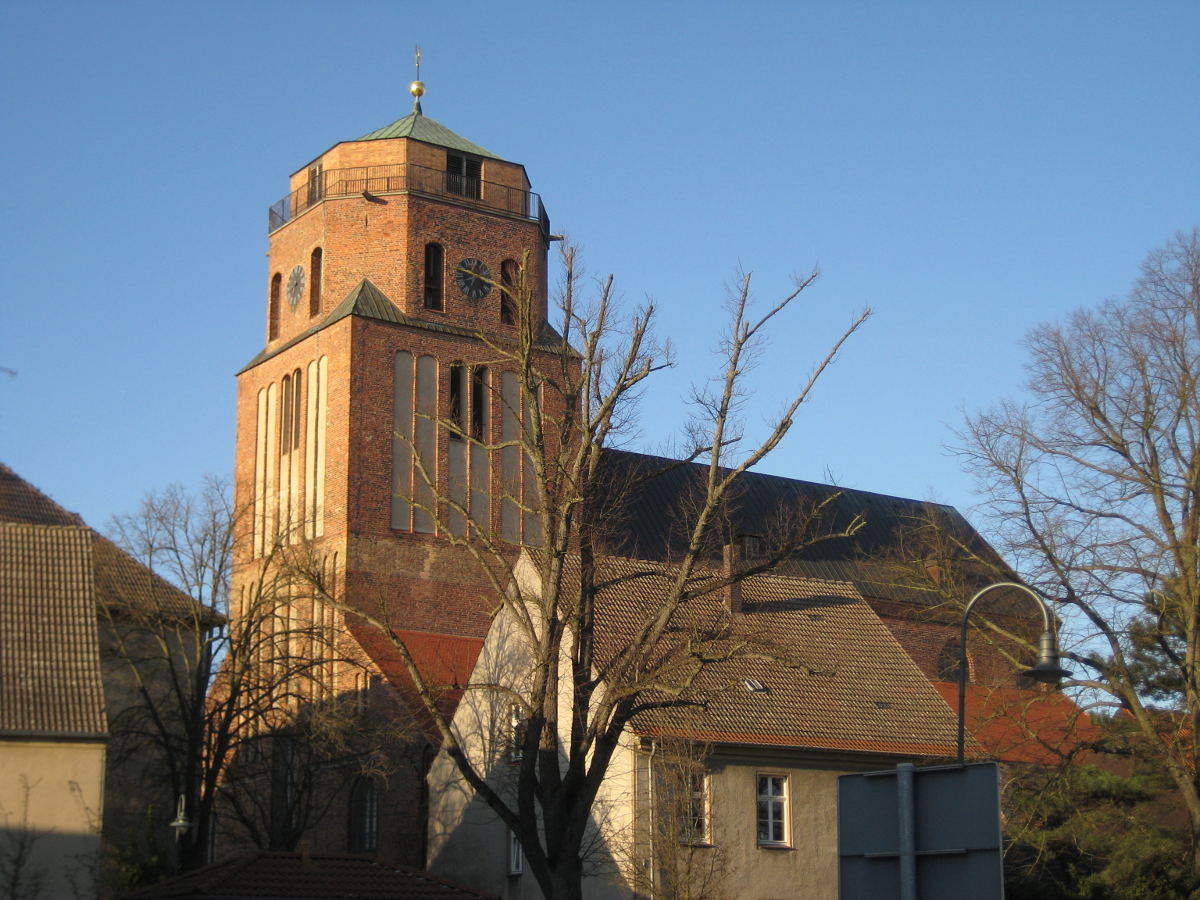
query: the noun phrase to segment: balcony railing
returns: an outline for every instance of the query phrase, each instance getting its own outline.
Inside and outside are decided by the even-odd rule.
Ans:
[[[461,200],[488,210],[496,211],[539,222],[544,236],[549,234],[549,220],[539,194],[468,176],[450,173],[413,164],[356,167],[324,171],[316,178],[289,194],[270,207],[268,217],[268,233],[272,232],[323,200],[364,194],[381,195],[406,191]]]

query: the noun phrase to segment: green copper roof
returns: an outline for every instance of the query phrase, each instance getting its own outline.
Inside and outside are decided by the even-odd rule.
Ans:
[[[431,331],[479,339],[479,333],[472,329],[411,318],[403,313],[385,294],[368,279],[364,278],[346,296],[341,302],[322,319],[280,346],[259,351],[237,374],[247,371],[308,338],[319,331],[346,317],[355,316]],[[564,347],[563,337],[547,322],[543,322],[537,340],[538,346],[555,352]],[[567,347],[568,352],[577,356],[576,351]]]
[[[439,123],[416,111],[388,125],[363,136],[357,139],[362,141],[405,137],[479,156],[497,159],[502,158],[458,135]]]

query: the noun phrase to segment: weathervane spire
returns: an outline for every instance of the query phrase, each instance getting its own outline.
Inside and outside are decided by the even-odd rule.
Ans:
[[[416,74],[417,78],[410,84],[410,93],[414,96],[413,115],[422,115],[422,110],[420,100],[421,96],[425,93],[425,85],[420,79],[420,71],[421,53],[419,45],[415,45],[415,58]]]

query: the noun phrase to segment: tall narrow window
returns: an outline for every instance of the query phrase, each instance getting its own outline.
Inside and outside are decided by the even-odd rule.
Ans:
[[[473,369],[471,376],[471,399],[470,422],[472,443],[470,447],[470,516],[473,527],[483,534],[489,533],[491,525],[491,489],[490,485],[491,453],[487,445],[491,440],[491,404],[490,373],[488,368],[480,366]]]
[[[307,194],[307,205],[311,206],[323,198],[323,168],[322,163],[318,162],[309,167],[308,173]]]
[[[471,396],[470,437],[476,441],[484,441],[486,416],[488,371],[486,367],[476,367],[472,373],[471,382]]]
[[[778,775],[761,775],[757,775],[757,828],[758,844],[766,846],[786,846],[788,838],[787,828],[788,810],[787,776]]]
[[[448,193],[463,197],[474,199],[479,199],[481,194],[480,190],[482,161],[478,159],[451,152],[447,152],[446,185]]]
[[[305,534],[309,539],[323,535],[323,499],[324,489],[327,374],[328,369],[326,356],[308,364],[307,427],[304,460],[305,477],[304,482],[304,508]]]
[[[412,355],[405,351],[398,351],[395,357],[394,370],[393,470],[391,527],[406,531],[412,528],[413,449],[414,433],[414,360]]]
[[[460,364],[450,366],[449,375],[449,412],[450,426],[449,437],[461,440],[467,434],[467,368]]]
[[[709,825],[710,819],[709,810],[710,796],[708,775],[703,772],[688,772],[687,779],[684,811],[684,819],[682,823],[681,836],[683,843],[704,844],[710,842]]]
[[[520,762],[524,757],[524,748],[527,730],[527,723],[519,706],[515,705],[510,706],[509,758],[510,762]]]
[[[359,853],[373,853],[377,851],[378,843],[378,813],[379,789],[374,779],[367,777],[361,777],[355,781],[351,793],[349,807],[349,851]]]
[[[272,278],[270,285],[268,315],[268,340],[275,340],[279,334],[280,308],[282,277],[281,273],[276,272]]]
[[[293,406],[292,375],[283,377],[282,388],[282,421],[280,447],[280,455],[286,455],[290,452],[292,445]]]
[[[320,311],[320,301],[322,273],[323,250],[319,247],[313,250],[310,262],[310,287],[309,310],[310,317],[316,316]]]
[[[509,852],[508,873],[511,875],[521,875],[523,872],[523,854],[520,840],[515,832],[509,831]]]
[[[502,324],[511,325],[516,324],[516,308],[513,294],[517,281],[518,272],[516,262],[508,258],[501,263],[500,308],[500,319]]]
[[[437,243],[428,243],[425,247],[424,276],[424,305],[426,309],[440,310],[444,309],[444,251],[441,245]]]

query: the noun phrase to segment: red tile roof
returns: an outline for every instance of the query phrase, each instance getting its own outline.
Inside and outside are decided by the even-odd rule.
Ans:
[[[52,736],[96,739],[107,734],[99,653],[98,632],[93,580],[92,533],[86,526],[0,523],[0,736]]]
[[[1079,761],[1085,761],[1091,756],[1085,746],[1099,741],[1103,736],[1100,728],[1066,694],[968,684],[966,696],[966,729],[982,746],[986,754],[1001,761],[1053,765],[1072,755]],[[936,682],[935,686],[951,710],[956,712],[958,705],[958,683]]]
[[[396,635],[403,641],[427,685],[431,686],[439,699],[439,707],[447,718],[451,717],[463,693],[483,644],[483,640],[408,630],[397,630]],[[394,643],[377,629],[350,621],[350,631],[390,684],[399,691],[415,712],[420,709],[412,680]],[[436,735],[431,722],[424,722],[432,737]]]
[[[129,895],[128,900],[168,897],[217,898],[221,897],[262,898],[305,898],[309,900],[464,900],[493,897],[419,871],[381,863],[367,857],[347,855],[314,855],[304,858],[300,853],[257,851],[209,865]]]

